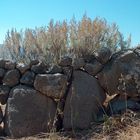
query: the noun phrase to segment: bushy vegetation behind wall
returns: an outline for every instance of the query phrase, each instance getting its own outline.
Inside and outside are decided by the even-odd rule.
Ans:
[[[119,30],[118,26],[114,23],[110,24],[104,19],[100,18],[96,18],[93,20],[85,15],[84,15],[82,19],[79,21],[75,21],[77,20],[73,17],[70,21],[70,22],[65,21],[59,22],[60,21],[54,22],[52,19],[49,23],[47,27],[40,27],[33,29],[26,29],[23,31],[18,32],[16,29],[12,29],[12,30],[7,32],[6,37],[4,43],[4,49],[3,53],[3,57],[7,57],[15,61],[29,61],[32,59],[40,59],[47,62],[48,63],[58,63],[58,62],[61,57],[62,56],[67,55],[71,55],[75,57],[83,57],[88,54],[92,54],[95,50],[101,47],[108,47],[112,49],[112,51],[116,51],[118,49],[124,49],[130,47],[131,40],[131,36],[128,37],[125,41],[122,34]]]

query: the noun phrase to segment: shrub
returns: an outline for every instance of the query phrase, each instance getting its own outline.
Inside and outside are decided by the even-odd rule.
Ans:
[[[131,36],[127,39],[129,40],[124,40],[123,36],[120,32],[117,25],[115,23],[111,24],[108,24],[106,20],[100,18],[96,18],[93,20],[85,15],[84,15],[82,19],[78,22],[76,21],[74,17],[73,17],[69,23],[65,21],[61,22],[55,22],[52,20],[50,21],[47,27],[41,27],[33,29],[26,29],[23,31],[17,32],[15,28],[10,31],[8,31],[5,39],[4,46],[4,47],[7,51],[7,48],[11,59],[17,61],[24,61],[28,62],[32,59],[40,59],[47,62],[48,63],[58,63],[58,62],[61,57],[62,56],[66,55],[70,55],[76,57],[83,57],[86,55],[91,54],[99,48],[102,47],[107,47],[111,48],[112,51],[116,51],[118,49],[124,49],[130,47],[131,40]]]

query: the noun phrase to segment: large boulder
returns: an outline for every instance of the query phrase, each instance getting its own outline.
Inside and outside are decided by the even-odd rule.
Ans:
[[[6,135],[13,138],[24,137],[33,135],[37,134],[41,132],[47,132],[52,128],[56,110],[56,106],[55,102],[51,99],[41,94],[32,88],[30,88],[26,86],[18,86],[12,90],[10,94],[10,98],[8,100],[6,108],[5,113],[4,127]]]
[[[63,98],[64,95],[66,90],[67,84],[67,77],[65,75],[57,73],[58,74],[38,74],[35,79],[34,84],[35,89],[48,96],[49,97],[51,97],[55,99],[59,99]]]
[[[3,105],[7,103],[7,100],[9,96],[10,88],[9,87],[4,85],[0,85],[0,103]]]
[[[64,129],[85,129],[89,128],[92,122],[97,120],[97,116],[99,108],[101,107],[106,98],[106,95],[96,79],[96,78],[93,77],[84,72],[80,71],[74,71],[73,75],[73,79],[72,84],[69,90],[65,105],[64,110],[64,117],[63,121]]]
[[[19,71],[16,69],[12,70],[7,71],[7,72],[4,77],[3,80],[3,84],[8,86],[12,87],[18,84],[19,83],[20,75]]]
[[[132,96],[131,97],[140,95],[140,60],[139,56],[132,51],[128,50],[130,51],[120,52],[114,54],[111,60],[108,64],[106,64],[103,70],[97,75],[100,83],[101,85],[106,91],[109,95],[120,94],[124,94],[125,92],[128,96]]]

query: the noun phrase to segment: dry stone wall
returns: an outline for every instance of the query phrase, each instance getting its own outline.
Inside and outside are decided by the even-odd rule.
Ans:
[[[0,101],[1,105],[7,105],[3,113],[0,107],[0,123],[4,123],[1,130],[8,137],[16,138],[34,135],[43,132],[48,132],[52,130],[58,131],[62,129],[67,130],[76,129],[86,129],[90,128],[92,122],[98,121],[98,122],[103,120],[104,113],[111,115],[120,113],[126,110],[126,99],[127,101],[127,108],[135,110],[140,110],[140,48],[138,48],[117,52],[114,55],[109,48],[101,48],[92,55],[82,58],[71,58],[67,56],[62,58],[59,64],[49,67],[44,63],[37,60],[32,60],[29,64],[17,63],[7,60],[0,59]],[[117,95],[105,107],[104,103],[107,95]]]

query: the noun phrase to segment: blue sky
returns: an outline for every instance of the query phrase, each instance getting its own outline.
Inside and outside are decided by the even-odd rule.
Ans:
[[[12,28],[17,28],[17,30],[28,28],[30,28],[39,27],[43,25],[47,25],[50,19],[58,20],[63,21],[61,20],[66,19],[69,21],[70,17],[71,19],[74,14],[76,18],[78,21],[83,15],[86,12],[88,16],[94,19],[96,16],[106,18],[109,23],[116,22],[119,27],[121,32],[123,33],[125,37],[129,35],[131,32],[132,38],[132,45],[137,45],[140,41],[140,0],[0,0],[0,43],[2,43],[5,37],[7,30]]]

